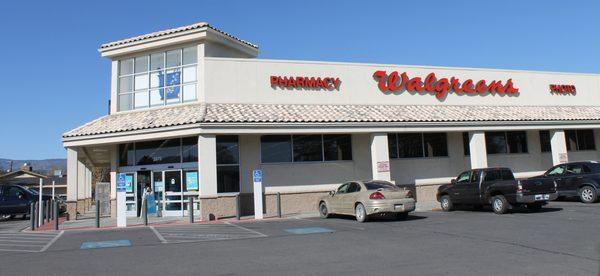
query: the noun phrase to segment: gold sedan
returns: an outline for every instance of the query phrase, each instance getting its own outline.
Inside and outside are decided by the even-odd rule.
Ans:
[[[322,218],[326,218],[333,214],[354,215],[359,222],[363,222],[367,221],[369,216],[377,214],[394,214],[398,218],[402,219],[407,217],[408,213],[415,210],[415,200],[411,191],[397,186],[387,181],[375,180],[369,181],[353,181],[342,184],[338,189],[330,192],[328,196],[322,197],[319,201],[319,213]]]

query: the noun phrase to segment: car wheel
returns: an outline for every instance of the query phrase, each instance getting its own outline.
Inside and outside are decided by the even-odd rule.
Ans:
[[[492,198],[491,203],[492,201],[492,208],[495,214],[504,214],[507,212],[508,208],[508,203],[506,199],[503,195],[497,195],[493,197]]]
[[[526,205],[526,208],[531,211],[536,212],[541,210],[543,205],[540,203],[531,203]]]
[[[355,216],[358,222],[366,222],[367,220],[367,215],[366,210],[363,204],[361,203],[360,203],[356,205],[355,210]]]
[[[597,199],[597,195],[596,191],[593,187],[589,186],[583,186],[579,191],[580,200],[584,203],[594,203]]]
[[[326,218],[330,217],[327,206],[325,202],[321,202],[319,206],[319,213],[321,218]]]
[[[403,220],[407,219],[408,215],[408,212],[399,212],[401,213],[396,213],[395,215],[396,219],[401,220]]]
[[[450,196],[446,195],[445,195],[440,198],[441,209],[446,212],[452,211],[453,209],[453,204],[450,198]]]
[[[27,219],[27,215],[25,214],[23,214],[21,218],[22,220],[26,220]]]

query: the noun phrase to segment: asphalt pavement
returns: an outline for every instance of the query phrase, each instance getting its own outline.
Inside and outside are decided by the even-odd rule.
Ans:
[[[537,214],[521,210],[505,215],[497,215],[488,210],[478,211],[467,210],[450,212],[414,212],[405,222],[386,218],[361,224],[349,217],[339,217],[328,219],[311,218],[239,222],[225,224],[180,226],[156,230],[157,226],[95,231],[66,231],[42,253],[0,252],[0,265],[3,275],[31,275],[35,274],[58,275],[104,274],[119,275],[318,275],[534,275],[600,275],[600,204],[587,205],[576,202],[553,202]],[[102,248],[90,249],[84,245],[95,244]]]

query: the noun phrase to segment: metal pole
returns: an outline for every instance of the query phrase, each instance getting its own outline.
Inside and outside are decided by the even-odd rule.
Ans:
[[[53,204],[53,210],[54,226],[54,230],[59,230],[59,214],[58,201],[54,201]]]
[[[194,200],[193,202],[193,197],[189,197],[188,209],[189,219],[189,223],[194,223],[194,211],[193,206]]]
[[[281,206],[281,196],[280,192],[277,192],[277,214],[280,219],[282,217]]]
[[[43,216],[44,214],[43,220],[42,220],[45,225],[48,221],[48,202],[49,201],[45,200],[43,202]]]
[[[34,212],[35,218],[35,228],[39,228],[39,210],[38,212],[39,208],[39,202],[35,202],[35,214]]]
[[[52,205],[50,200],[47,200],[46,203],[46,223],[49,223],[50,222],[51,214],[51,207]]]
[[[237,193],[235,197],[236,205],[236,219],[239,220],[240,220],[241,216],[240,199],[240,195],[238,194]]]
[[[30,213],[31,229],[32,231],[35,230],[36,223],[35,222],[35,202],[32,202],[30,205]]]
[[[144,224],[146,227],[148,224],[148,220],[147,211],[148,207],[147,206],[147,199],[144,195],[142,205],[143,208],[142,208]]]
[[[43,223],[42,218],[43,220],[42,195],[42,190],[43,180],[41,177],[39,180],[39,186],[38,207],[38,225],[42,225]]]
[[[52,197],[54,200],[55,196],[55,181],[52,181]]]
[[[100,228],[100,210],[99,206],[100,204],[100,200],[96,200],[96,209],[95,213],[96,217],[96,228]]]

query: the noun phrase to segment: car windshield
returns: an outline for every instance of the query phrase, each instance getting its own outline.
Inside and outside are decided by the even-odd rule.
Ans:
[[[23,187],[24,189],[31,193],[35,195],[38,195],[38,192],[35,190],[33,190],[28,187]]]
[[[386,189],[397,189],[398,187],[393,184],[389,182],[381,181],[371,181],[367,182],[364,182],[365,187],[369,190]]]

